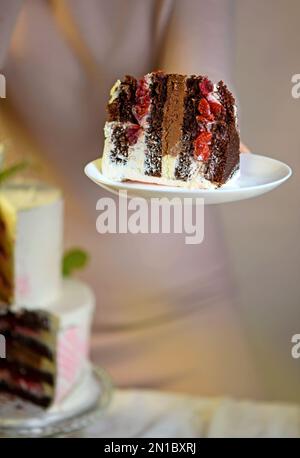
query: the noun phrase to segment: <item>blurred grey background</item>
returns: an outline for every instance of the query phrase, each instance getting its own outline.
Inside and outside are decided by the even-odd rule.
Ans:
[[[230,256],[232,261],[244,326],[249,338],[265,391],[265,399],[288,400],[300,401],[300,359],[291,359],[291,336],[300,332],[300,192],[300,126],[300,99],[293,99],[291,95],[291,76],[300,72],[300,33],[299,28],[300,0],[237,0],[237,30],[236,83],[242,110],[240,126],[243,140],[256,153],[274,157],[286,162],[293,168],[293,176],[285,185],[271,193],[256,199],[227,205],[221,208],[225,224]]]

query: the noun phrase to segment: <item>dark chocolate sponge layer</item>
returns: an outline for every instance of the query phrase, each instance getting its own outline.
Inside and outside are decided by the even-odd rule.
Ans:
[[[150,86],[150,98],[151,100],[150,113],[147,119],[147,125],[145,137],[147,148],[145,163],[145,175],[160,177],[161,175],[162,159],[162,145],[163,125],[164,107],[167,96],[167,76],[160,72],[153,74]]]
[[[17,344],[28,349],[42,357],[45,357],[51,361],[54,361],[54,354],[52,350],[46,345],[40,341],[36,339],[32,338],[10,330],[5,331],[0,333],[5,337],[7,346],[7,351],[8,353],[11,347],[15,347]]]
[[[132,111],[136,99],[135,94],[137,85],[137,81],[133,76],[126,75],[123,81],[121,81],[118,97],[111,103],[108,104],[107,109],[109,116],[109,121],[126,122],[130,122],[135,123],[136,121]]]
[[[51,329],[51,321],[49,318],[49,314],[40,310],[36,310],[33,312],[26,310],[15,311],[13,312],[9,310],[0,310],[0,330],[1,328],[1,322],[6,321],[10,327],[19,326],[23,326],[29,328],[33,330],[45,330],[47,331]]]
[[[111,161],[123,165],[127,163],[128,157],[129,141],[126,132],[126,128],[120,123],[113,126],[113,133],[112,138],[113,148],[111,152]]]
[[[15,387],[8,384],[6,382],[0,381],[0,391],[8,393],[16,396],[27,401],[29,401],[38,406],[46,408],[49,407],[52,401],[51,397],[47,396],[42,396],[40,397],[31,393],[20,388]]]
[[[190,173],[191,161],[194,149],[194,141],[197,136],[199,128],[196,118],[198,112],[197,108],[201,95],[199,85],[203,78],[200,76],[193,75],[186,79],[186,94],[184,102],[184,115],[182,129],[181,152],[179,156],[178,164],[175,171],[175,177],[180,180],[187,181]]]
[[[17,377],[24,376],[28,379],[32,380],[34,382],[39,382],[41,381],[53,386],[55,382],[53,374],[32,368],[32,367],[9,358],[0,359],[0,369],[8,369],[12,375],[12,376]]]
[[[212,152],[205,171],[205,178],[211,181],[216,182],[221,185],[225,183],[233,174],[237,169],[239,165],[239,156],[240,140],[236,124],[236,119],[234,109],[235,100],[231,93],[222,81],[217,86],[220,101],[225,109],[225,116],[223,117],[223,121],[216,123],[213,130],[212,147]]]

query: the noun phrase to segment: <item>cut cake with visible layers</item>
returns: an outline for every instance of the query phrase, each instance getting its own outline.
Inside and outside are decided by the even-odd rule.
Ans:
[[[3,352],[3,338],[5,343],[5,357],[0,357],[0,392],[1,396],[0,415],[1,420],[2,408],[14,398],[21,398],[44,408],[55,408],[61,406],[66,398],[91,371],[88,352],[92,318],[95,300],[91,288],[80,282],[69,279],[62,280],[63,204],[62,196],[59,190],[38,182],[23,182],[3,185],[0,189],[0,318],[1,356]]]
[[[102,161],[102,173],[115,181],[132,180],[174,186],[209,188],[219,187],[226,183],[239,168],[239,135],[237,125],[235,101],[231,93],[221,80],[216,86],[205,76],[189,76],[159,72],[154,72],[147,75],[139,81],[130,76],[126,76],[123,81],[119,81],[113,86],[108,107],[109,118],[105,125],[105,143]]]
[[[0,310],[0,334],[5,337],[6,345],[6,357],[0,360],[0,392],[11,393],[42,407],[48,407],[63,400],[80,381],[88,367],[88,359],[90,332],[95,300],[91,290],[85,285],[75,280],[64,280],[61,298],[42,309],[30,310],[14,308]]]

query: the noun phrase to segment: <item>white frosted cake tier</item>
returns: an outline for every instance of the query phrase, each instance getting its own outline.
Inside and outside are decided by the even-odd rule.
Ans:
[[[63,203],[60,192],[56,189],[39,183],[31,184],[11,184],[0,189],[0,279],[2,294],[0,292],[0,302],[4,305],[12,304],[22,307],[34,309],[57,299],[61,291],[61,267],[63,232]]]
[[[56,390],[53,404],[61,401],[81,379],[88,364],[91,328],[95,305],[95,298],[91,289],[84,283],[72,279],[63,281],[62,297],[44,309],[58,317],[59,321],[59,329],[57,341],[56,358]]]

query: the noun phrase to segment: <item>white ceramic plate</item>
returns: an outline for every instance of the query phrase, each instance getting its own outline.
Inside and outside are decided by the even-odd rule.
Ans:
[[[102,174],[101,169],[101,159],[96,160],[88,164],[85,168],[85,174],[98,185],[105,189],[115,193],[119,191],[127,191],[128,195],[132,197],[143,197],[148,199],[154,197],[177,197],[184,198],[188,197],[205,199],[205,204],[217,204],[241,200],[259,196],[274,189],[286,181],[292,174],[291,168],[287,165],[277,160],[263,156],[245,153],[241,155],[240,175],[237,179],[221,188],[216,190],[190,189],[175,187],[170,187],[153,184],[147,184],[127,181],[125,182],[116,182],[109,179]]]

